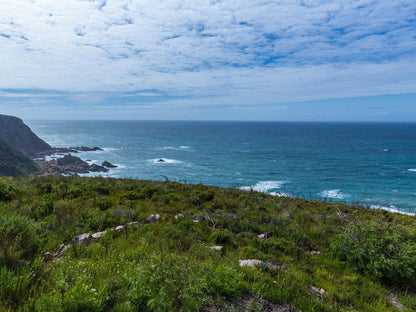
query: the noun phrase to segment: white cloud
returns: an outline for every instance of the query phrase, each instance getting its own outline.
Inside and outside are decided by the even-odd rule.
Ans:
[[[137,92],[143,96],[152,96],[161,93],[173,96],[192,96],[197,98],[180,102],[205,103],[214,99],[225,104],[242,103],[268,103],[343,97],[416,92],[416,71],[414,66],[416,59],[415,20],[416,2],[408,0],[369,0],[349,1],[310,0],[254,1],[161,0],[147,1],[107,0],[94,1],[82,0],[1,0],[0,8],[0,89],[41,89],[73,92],[76,101],[97,102],[110,93]]]

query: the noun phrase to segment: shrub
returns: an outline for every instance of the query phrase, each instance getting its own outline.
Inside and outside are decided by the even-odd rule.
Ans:
[[[54,208],[55,195],[51,194],[46,194],[41,197],[41,202],[39,206],[35,209],[34,213],[34,217],[38,220],[39,220],[49,215],[53,212]]]
[[[232,234],[229,233],[224,231],[219,230],[215,230],[210,236],[210,240],[215,242],[217,244],[231,244],[233,240],[233,238]]]
[[[167,257],[161,257],[153,255],[151,260],[152,264],[139,268],[132,276],[130,280],[126,280],[128,291],[128,298],[137,309],[139,311],[197,311],[201,309],[203,304],[204,296],[202,289],[203,282],[196,276],[192,261],[189,263],[188,259],[177,259],[174,254]]]
[[[97,205],[101,211],[104,211],[112,207],[113,206],[113,202],[110,200],[104,199],[97,201]]]
[[[10,199],[10,198],[12,191],[12,186],[8,184],[8,183],[5,179],[1,178],[0,179],[0,200],[6,200]]]
[[[207,286],[208,290],[211,294],[216,295],[223,296],[229,298],[235,297],[242,291],[243,287],[243,274],[232,268],[226,266],[220,265],[213,270],[207,277]]]
[[[22,259],[29,260],[33,258],[37,250],[37,245],[34,224],[27,218],[20,215],[16,215],[5,212],[0,212],[0,249],[1,255],[0,262],[4,262],[8,267],[12,267],[16,261]]]
[[[401,232],[399,227],[394,228],[391,224],[385,225],[372,223],[353,226],[348,232],[337,236],[332,240],[331,247],[332,255],[339,260],[347,262],[351,268],[366,275],[371,276],[387,284],[398,287],[402,287],[412,289],[416,289],[416,239],[409,236],[407,240]]]
[[[27,289],[29,289],[31,285],[33,277],[29,272],[16,272],[10,271],[5,267],[0,267],[0,302],[7,306],[14,308],[20,305],[27,299],[28,295]]]

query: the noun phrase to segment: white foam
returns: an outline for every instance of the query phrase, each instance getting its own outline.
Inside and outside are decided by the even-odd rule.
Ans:
[[[241,190],[245,190],[249,191],[251,190],[259,192],[268,193],[272,190],[281,188],[284,183],[285,185],[285,182],[283,181],[261,181],[251,186],[246,186],[240,187]]]
[[[396,206],[392,205],[388,206],[375,205],[371,205],[370,208],[375,209],[379,209],[386,210],[391,212],[398,213],[411,216],[415,216],[416,214],[414,213],[406,212],[399,210]]]
[[[157,158],[155,159],[150,159],[149,161],[156,164],[179,164],[184,163],[181,161],[173,159],[161,158]]]
[[[319,193],[320,196],[325,198],[336,199],[344,199],[350,195],[342,193],[340,189],[334,189],[332,190],[325,190]]]
[[[117,169],[122,169],[126,168],[126,166],[119,164],[113,164],[118,167],[114,168],[110,168],[110,170]]]
[[[183,150],[190,149],[190,146],[186,146],[185,145],[177,147],[171,146],[158,147],[157,149],[162,150]]]
[[[119,151],[120,150],[119,148],[109,147],[105,147],[101,149],[105,152]]]
[[[416,172],[416,169],[408,169],[409,172]]]
[[[175,150],[176,148],[172,146],[166,146],[164,147],[160,147],[156,149],[165,150]]]
[[[282,197],[291,197],[291,195],[287,193],[281,192],[269,192],[271,193],[267,193],[273,196]]]
[[[59,158],[63,158],[66,154],[60,153],[56,153],[54,154],[48,155],[44,157],[44,160],[47,161],[55,160]]]

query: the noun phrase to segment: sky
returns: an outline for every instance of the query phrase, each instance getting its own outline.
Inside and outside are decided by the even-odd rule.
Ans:
[[[88,119],[191,120],[375,121],[416,121],[416,0],[406,0],[138,0],[0,0],[0,113],[19,116],[24,119]]]

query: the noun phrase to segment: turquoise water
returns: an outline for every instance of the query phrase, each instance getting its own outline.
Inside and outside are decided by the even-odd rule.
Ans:
[[[62,147],[82,145],[103,147],[104,151],[79,153],[79,157],[98,163],[107,160],[120,166],[104,176],[159,180],[168,179],[181,182],[205,184],[256,190],[272,194],[351,203],[406,212],[416,212],[416,123],[291,123],[269,122],[213,122],[117,121],[28,121],[27,123],[37,135],[54,147]],[[162,158],[165,162],[157,162]]]

